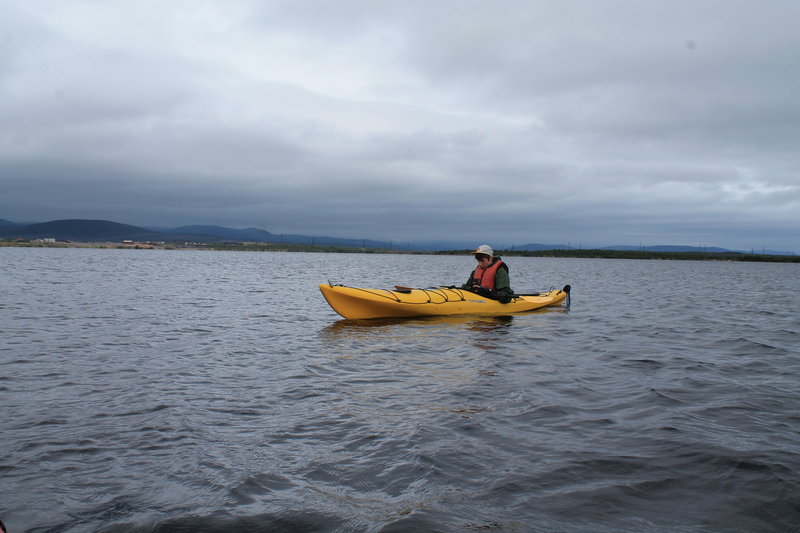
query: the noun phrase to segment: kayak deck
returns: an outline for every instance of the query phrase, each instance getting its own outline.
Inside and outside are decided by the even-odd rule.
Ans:
[[[505,304],[459,288],[444,287],[421,289],[411,289],[399,288],[395,290],[359,288],[340,285],[320,284],[319,288],[327,302],[338,314],[348,319],[393,318],[445,315],[504,315],[527,312],[545,307],[559,305],[567,298],[570,290],[568,285],[561,289],[554,289],[534,295],[516,295],[510,302]]]

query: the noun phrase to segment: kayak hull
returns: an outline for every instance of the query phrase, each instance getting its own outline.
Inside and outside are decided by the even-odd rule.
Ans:
[[[458,288],[403,289],[393,290],[358,288],[336,285],[320,284],[319,288],[327,302],[338,314],[347,319],[402,318],[426,316],[467,315],[505,315],[528,312],[545,307],[560,305],[567,297],[569,293],[568,286],[563,289],[556,289],[536,295],[519,295],[506,304]]]

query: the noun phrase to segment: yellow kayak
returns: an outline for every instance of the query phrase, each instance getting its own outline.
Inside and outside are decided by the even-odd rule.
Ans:
[[[527,295],[517,295],[507,304],[458,288],[441,287],[437,288],[417,289],[398,287],[394,290],[359,288],[333,284],[321,284],[319,287],[328,304],[340,315],[348,319],[391,318],[445,315],[505,315],[532,311],[543,307],[560,305],[569,296],[570,286],[566,285],[563,289],[552,289],[545,292]]]

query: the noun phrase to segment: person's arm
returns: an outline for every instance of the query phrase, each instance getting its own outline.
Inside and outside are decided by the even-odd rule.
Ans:
[[[471,271],[469,278],[466,283],[461,286],[461,289],[466,290],[471,290],[472,288],[473,283],[474,279],[473,276],[474,270],[472,273]]]
[[[510,286],[510,277],[508,271],[502,267],[497,270],[495,278],[495,291],[497,295],[497,299],[505,303],[510,300],[513,293],[513,291]]]

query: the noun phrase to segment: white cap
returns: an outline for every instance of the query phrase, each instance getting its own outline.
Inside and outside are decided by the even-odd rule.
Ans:
[[[492,249],[489,245],[483,244],[478,247],[474,252],[470,252],[473,254],[482,254],[487,255],[491,257],[494,257],[494,253]]]

